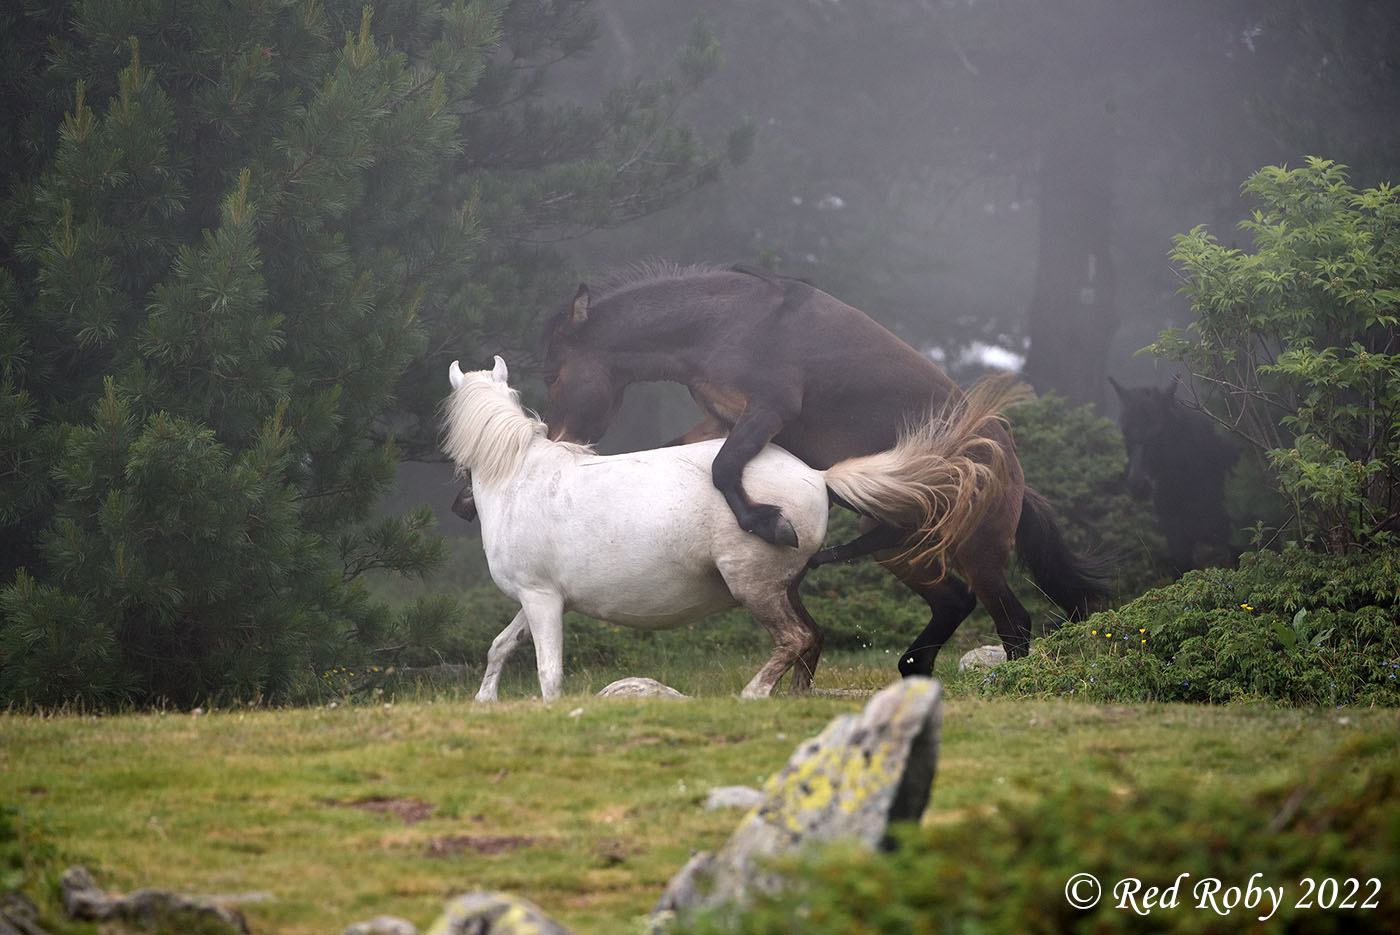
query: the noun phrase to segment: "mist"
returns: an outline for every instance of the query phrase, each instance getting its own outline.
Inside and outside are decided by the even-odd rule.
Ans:
[[[940,349],[945,361],[977,361],[965,352],[978,341],[1023,356],[1039,390],[1059,392],[1078,402],[1106,402],[1103,371],[1134,382],[1166,379],[1149,360],[1132,356],[1162,329],[1191,320],[1168,256],[1173,237],[1204,223],[1225,240],[1248,210],[1238,186],[1255,169],[1318,155],[1347,164],[1363,185],[1392,176],[1400,114],[1393,40],[1400,37],[1400,11],[1384,3],[1147,2],[1143,0],[981,0],[691,4],[635,0],[598,0],[599,40],[590,55],[557,70],[558,94],[588,97],[663,67],[700,14],[719,40],[724,63],[690,100],[681,116],[712,136],[743,118],[757,125],[755,150],[748,162],[676,207],[632,226],[586,238],[569,249],[585,271],[653,256],[683,261],[766,261],[782,272],[803,277],[870,314],[920,349]],[[1073,342],[1069,360],[1037,359],[1037,316],[1047,332],[1077,331],[1088,306],[1094,329],[1112,340]],[[1087,368],[1095,371],[1097,387],[1069,375]]]
[[[547,92],[556,102],[597,102],[608,90],[664,72],[700,18],[718,41],[723,63],[686,101],[677,117],[710,141],[746,120],[758,131],[748,160],[666,211],[566,243],[562,249],[585,277],[645,259],[758,264],[805,279],[867,313],[965,382],[989,367],[1018,369],[1036,390],[1115,414],[1106,377],[1131,385],[1166,385],[1174,374],[1140,351],[1165,328],[1185,326],[1193,317],[1169,257],[1173,237],[1203,223],[1228,244],[1250,209],[1239,184],[1263,164],[1298,165],[1311,154],[1346,163],[1358,185],[1393,178],[1400,145],[1400,93],[1394,49],[1400,46],[1400,8],[1383,3],[1103,0],[825,0],[797,3],[594,0],[598,36],[590,51],[553,67]],[[694,422],[696,411],[681,387],[634,387],[601,450],[620,451],[664,443]]]

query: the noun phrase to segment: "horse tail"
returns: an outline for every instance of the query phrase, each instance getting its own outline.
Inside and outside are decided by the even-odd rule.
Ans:
[[[1068,545],[1048,500],[1030,487],[1024,489],[1021,515],[1016,532],[1016,550],[1018,559],[1025,566],[1040,589],[1065,612],[1070,620],[1082,620],[1090,614],[1094,606],[1110,594],[1105,580],[1109,561],[1103,558],[1077,556]]]
[[[1029,389],[1004,377],[981,380],[968,392],[904,430],[890,449],[841,461],[825,471],[825,483],[834,494],[852,508],[895,528],[910,531],[901,560],[927,571],[930,582],[942,579],[950,558],[980,524],[988,509],[1000,500],[1006,488],[1008,449],[987,431],[996,423],[1004,423],[1003,408],[1030,395]]]

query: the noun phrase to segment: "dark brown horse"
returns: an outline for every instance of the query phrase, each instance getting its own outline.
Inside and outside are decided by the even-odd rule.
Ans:
[[[727,437],[713,464],[713,483],[723,493],[741,527],[773,543],[797,545],[792,526],[773,505],[753,502],[740,483],[744,466],[771,440],[816,469],[826,469],[840,460],[890,449],[904,427],[961,398],[961,390],[934,364],[863,313],[801,281],[749,269],[651,265],[617,276],[592,289],[585,285],[545,325],[550,438],[592,443],[605,433],[629,384],[646,381],[674,381],[686,385],[705,417],[677,442]],[[919,542],[919,531],[872,527],[854,548],[827,550],[826,561],[883,548],[880,560],[930,604],[929,625],[900,661],[902,674],[931,674],[936,654],[980,599],[993,618],[1008,656],[1024,656],[1028,650],[1031,617],[1008,587],[1004,569],[1013,546],[1043,591],[1072,617],[1082,616],[1104,592],[1090,565],[1068,552],[1046,502],[1026,486],[1006,428],[998,420],[984,433],[1004,451],[1002,494],[986,508],[983,521],[961,541],[947,546],[955,574],[931,582],[926,571],[901,560],[900,543]]]
[[[1226,479],[1238,459],[1239,449],[1216,432],[1209,417],[1176,399],[1177,382],[1164,389],[1153,387],[1123,387],[1111,377],[1107,378],[1122,405],[1120,421],[1128,460],[1125,482],[1130,495],[1139,500],[1151,500],[1168,547],[1168,556],[1174,574],[1214,565],[1233,565],[1237,555],[1230,543],[1230,523],[1225,502]]]

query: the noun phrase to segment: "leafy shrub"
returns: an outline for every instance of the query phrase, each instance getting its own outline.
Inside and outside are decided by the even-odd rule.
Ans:
[[[1174,701],[1219,702],[1266,699],[1294,705],[1400,705],[1400,553],[1319,556],[1296,548],[1281,553],[1263,552],[1243,555],[1238,570],[1212,569],[1190,572],[1173,585],[1152,591],[1118,609],[1065,626],[1037,643],[1031,656],[977,675],[983,693],[1071,695],[1093,701]]]
[[[1219,411],[1218,421],[1255,448],[1293,509],[1300,539],[1319,551],[1344,552],[1356,547],[1390,547],[1400,523],[1400,265],[1400,199],[1389,185],[1358,191],[1348,184],[1344,166],[1312,157],[1302,169],[1266,167],[1246,181],[1244,188],[1260,205],[1240,227],[1253,236],[1254,253],[1224,246],[1201,226],[1178,238],[1172,256],[1183,268],[1185,287],[1199,318],[1186,329],[1168,330],[1150,349],[1155,355],[1184,363]]]
[[[682,922],[676,935],[785,935],[798,931],[812,935],[921,935],[925,933],[1198,932],[1257,931],[1274,906],[1267,896],[1251,911],[1240,905],[1226,916],[1200,906],[1195,887],[1211,877],[1229,886],[1283,886],[1282,898],[1266,930],[1315,932],[1396,931],[1400,925],[1400,903],[1389,889],[1400,867],[1400,757],[1386,741],[1356,736],[1331,755],[1234,797],[1202,792],[1190,783],[1161,781],[1145,783],[1105,771],[1063,786],[1048,788],[1028,803],[999,804],[982,819],[905,829],[893,854],[870,854],[850,847],[828,849],[804,861],[786,861],[793,883],[778,896],[763,896],[737,918],[721,910]],[[1117,905],[1113,885],[1130,876],[1146,886],[1168,887],[1184,872],[1177,905],[1142,915]],[[1079,873],[1093,873],[1103,886],[1102,898],[1093,909],[1077,910],[1066,901],[1066,882]],[[1338,880],[1342,893],[1324,897],[1333,908],[1322,908],[1316,892],[1310,909],[1297,906],[1308,890],[1303,878]],[[1350,909],[1339,907],[1353,877],[1359,885]],[[1359,908],[1374,894],[1375,908]]]

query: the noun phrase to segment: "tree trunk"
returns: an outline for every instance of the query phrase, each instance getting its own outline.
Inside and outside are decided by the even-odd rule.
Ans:
[[[1054,392],[1077,404],[1104,402],[1107,354],[1119,322],[1115,301],[1115,276],[1111,252],[1111,191],[1113,164],[1109,118],[1092,94],[1079,120],[1069,119],[1053,132],[1043,152],[1040,179],[1038,257],[1029,321],[1030,346],[1024,375],[1039,393]]]

